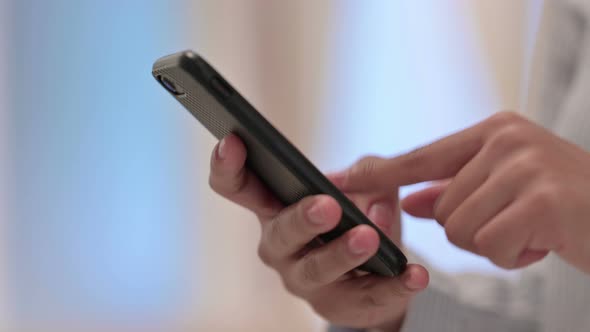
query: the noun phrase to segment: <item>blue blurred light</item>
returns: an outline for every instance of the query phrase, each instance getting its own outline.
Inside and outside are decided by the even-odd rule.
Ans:
[[[150,76],[151,64],[158,57],[181,48],[181,10],[173,9],[182,1],[67,1],[13,0],[13,22],[9,60],[11,65],[9,79],[13,102],[10,114],[12,130],[12,188],[15,213],[10,228],[10,263],[12,294],[18,320],[67,320],[73,317],[88,316],[92,319],[158,320],[177,313],[186,296],[184,282],[186,242],[183,222],[186,218],[186,200],[182,199],[183,177],[183,135],[177,131],[177,119],[164,109],[171,101]]]

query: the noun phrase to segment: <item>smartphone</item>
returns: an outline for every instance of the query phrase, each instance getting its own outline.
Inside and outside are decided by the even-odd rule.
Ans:
[[[383,233],[295,147],[275,128],[212,67],[201,57],[193,51],[184,51],[160,58],[153,65],[152,74],[157,81],[219,140],[231,133],[240,137],[247,149],[246,167],[256,174],[269,189],[286,205],[290,205],[309,195],[326,194],[334,198],[341,206],[343,213],[341,220],[335,229],[318,237],[323,242],[328,242],[342,235],[347,231],[358,225],[364,224],[372,227],[378,232],[380,239],[379,251],[365,263],[357,268],[380,275],[395,276],[403,272],[406,266],[407,259],[395,244]]]

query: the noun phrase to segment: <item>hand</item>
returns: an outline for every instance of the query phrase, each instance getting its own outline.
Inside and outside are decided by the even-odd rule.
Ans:
[[[265,188],[257,177],[245,168],[246,150],[242,142],[233,134],[222,140],[214,151],[211,162],[210,185],[216,192],[254,212],[258,217],[263,228],[258,253],[263,262],[279,273],[287,290],[309,302],[316,312],[332,323],[343,326],[360,328],[379,327],[397,331],[404,315],[409,301],[419,290],[424,289],[428,282],[428,273],[423,267],[410,264],[401,276],[394,278],[359,273],[353,270],[376,253],[379,241],[377,232],[369,226],[363,225],[355,227],[339,238],[320,246],[311,246],[312,242],[318,235],[329,231],[337,225],[342,214],[340,206],[333,198],[323,195],[308,197],[289,207],[283,207],[273,195]],[[399,245],[399,207],[396,189],[378,193],[374,192],[357,193],[352,199],[382,230],[393,237]]]
[[[446,183],[438,184],[409,196],[401,203],[405,211],[417,216],[436,219],[445,229],[448,239],[457,246],[489,258],[494,263],[505,268],[523,267],[541,259],[550,251],[554,251],[566,261],[590,274],[590,154],[544,129],[513,113],[499,113],[472,127],[399,157],[359,165],[348,172],[343,181],[343,188],[350,191],[379,190],[432,180],[450,179]]]

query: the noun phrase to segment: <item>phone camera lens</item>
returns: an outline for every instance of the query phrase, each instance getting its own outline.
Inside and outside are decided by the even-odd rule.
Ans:
[[[160,76],[159,78],[161,83],[169,92],[175,95],[181,95],[183,94],[176,86],[171,80],[163,76]]]

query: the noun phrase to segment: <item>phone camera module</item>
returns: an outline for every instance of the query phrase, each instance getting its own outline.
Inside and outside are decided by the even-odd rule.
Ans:
[[[162,76],[160,76],[159,79],[161,83],[168,91],[174,95],[178,96],[184,94],[171,80],[166,77]]]

